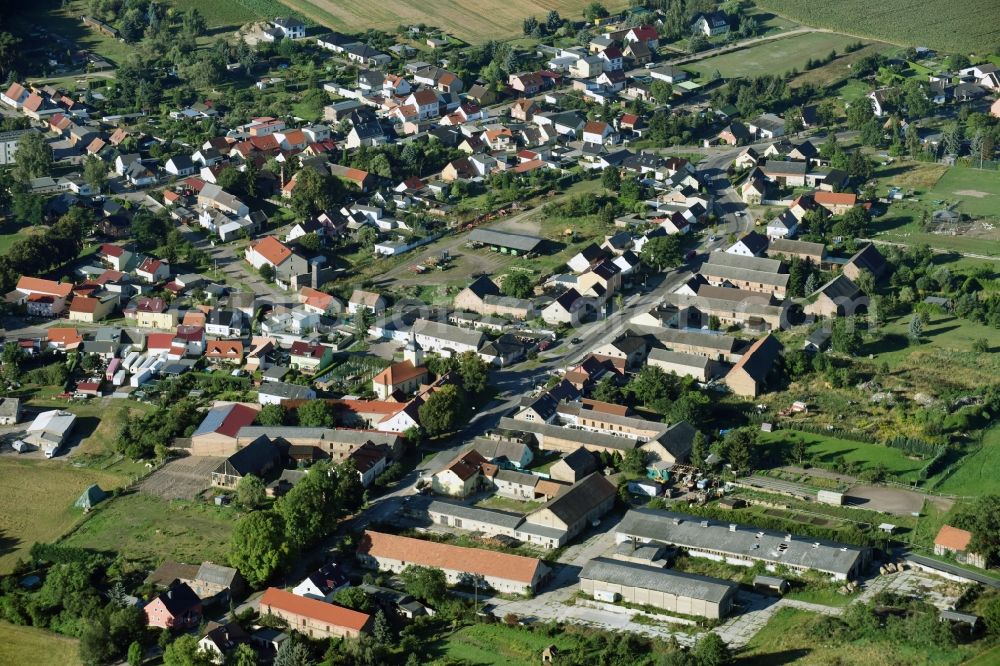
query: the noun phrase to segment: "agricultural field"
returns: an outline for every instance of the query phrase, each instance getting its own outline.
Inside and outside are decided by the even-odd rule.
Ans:
[[[760,433],[760,442],[767,444],[786,444],[793,439],[802,439],[807,446],[807,455],[822,463],[830,463],[842,457],[848,463],[859,462],[864,470],[873,469],[880,465],[884,467],[887,474],[893,475],[905,480],[915,480],[918,472],[925,465],[924,461],[912,459],[898,449],[880,445],[842,439],[800,431],[786,430],[777,430],[770,433]]]
[[[982,19],[996,9],[993,0],[968,0],[964,3],[950,0],[900,0],[875,4],[862,0],[841,0],[837,2],[819,3],[806,0],[758,0],[757,4],[780,15],[812,26],[881,40],[908,46],[925,46],[937,50],[967,53],[971,50],[983,53],[993,52],[1000,44],[1000,31],[996,31],[996,22]]]
[[[178,500],[165,503],[162,499],[139,492],[118,497],[101,506],[62,543],[66,545],[120,553],[126,557],[155,564],[167,559],[189,562],[213,561],[219,563],[226,562],[229,537],[237,515],[235,509],[215,506],[200,502]]]
[[[574,643],[571,637],[564,634],[550,637],[520,629],[497,624],[490,625],[478,624],[463,629],[447,637],[444,643],[444,656],[457,661],[485,666],[489,665],[502,666],[532,666],[539,662],[541,652],[550,645],[554,645],[562,651],[569,651]]]
[[[30,664],[34,666],[77,666],[80,662],[78,654],[77,640],[32,627],[13,625],[0,621],[0,664]]]
[[[975,654],[975,647],[966,646],[948,647],[928,650],[898,643],[890,650],[885,642],[831,638],[817,639],[817,628],[824,616],[792,608],[782,608],[775,613],[760,632],[753,637],[734,663],[740,666],[767,666],[792,663],[805,665],[836,664],[866,664],[870,666],[898,666],[919,664],[925,666],[956,666]]]
[[[704,76],[709,76],[716,70],[724,77],[744,76],[749,73],[760,74],[782,74],[793,69],[803,70],[808,60],[826,56],[832,49],[842,54],[848,45],[858,42],[857,38],[835,33],[817,32],[810,32],[760,44],[744,49],[708,58],[686,65],[685,69],[693,70]]]
[[[580,0],[511,0],[504,2],[493,0],[441,0],[431,3],[414,3],[403,0],[390,0],[374,3],[357,0],[282,0],[282,3],[315,22],[330,28],[347,31],[363,31],[372,27],[393,32],[400,25],[423,24],[440,28],[450,34],[472,43],[521,35],[523,19],[530,14],[542,19],[549,9],[556,9],[562,17],[579,19],[587,2]],[[603,3],[612,13],[630,5],[626,0],[611,0]]]
[[[0,573],[9,572],[18,558],[24,557],[35,542],[50,542],[64,534],[82,518],[82,511],[72,506],[86,488],[95,483],[108,491],[123,484],[122,476],[103,471],[76,468],[61,460],[21,459],[6,454],[0,458],[0,506],[5,507],[0,514]],[[12,663],[4,660],[0,650],[0,663]]]

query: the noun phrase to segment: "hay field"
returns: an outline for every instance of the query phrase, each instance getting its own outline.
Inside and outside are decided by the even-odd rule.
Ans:
[[[472,43],[522,35],[522,21],[529,14],[543,20],[548,11],[554,9],[565,18],[579,19],[587,2],[580,0],[438,0],[433,2],[417,3],[406,0],[383,0],[379,2],[360,0],[280,0],[287,6],[313,21],[333,29],[354,32],[372,28],[394,31],[397,26],[422,23],[440,28],[457,37]],[[603,3],[612,13],[628,6],[627,0],[611,0]]]

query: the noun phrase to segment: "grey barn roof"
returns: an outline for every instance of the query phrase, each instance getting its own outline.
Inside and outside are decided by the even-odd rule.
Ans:
[[[780,271],[782,262],[780,260],[757,257],[748,257],[719,251],[710,253],[708,258],[701,268],[703,273],[708,269],[723,266],[746,270],[776,273]]]
[[[517,420],[509,417],[502,417],[499,423],[499,429],[530,433],[543,438],[549,436],[575,442],[584,446],[588,445],[598,446],[626,451],[634,449],[639,444],[638,440],[595,432],[544,423]]]
[[[701,267],[700,272],[706,276],[716,277],[725,280],[739,280],[777,287],[786,288],[790,277],[789,274],[747,269],[708,262]]]
[[[524,516],[500,511],[478,508],[457,503],[434,500],[429,503],[427,507],[428,514],[441,514],[494,525],[510,529],[516,529],[524,520]]]
[[[791,540],[786,540],[785,534],[737,525],[734,530],[728,525],[680,513],[633,509],[628,512],[616,528],[617,538],[638,538],[644,540],[653,540],[695,550],[715,551],[767,562],[846,575],[854,568],[863,551],[854,546],[793,535]]]
[[[591,560],[584,566],[579,575],[580,579],[593,580],[618,585],[660,591],[680,597],[685,597],[713,603],[721,603],[729,596],[735,594],[737,585],[729,581],[656,567],[599,557]]]
[[[533,251],[542,242],[541,238],[534,236],[478,228],[472,231],[470,235],[470,240],[488,245],[492,245],[510,248],[525,252]]]
[[[656,362],[676,365],[698,369],[704,371],[712,361],[708,357],[700,355],[655,348],[649,353],[648,362],[656,363]]]

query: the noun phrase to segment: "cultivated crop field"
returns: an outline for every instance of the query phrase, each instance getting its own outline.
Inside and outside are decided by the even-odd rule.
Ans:
[[[0,528],[0,573],[8,573],[19,557],[24,557],[35,542],[49,542],[64,534],[80,519],[82,512],[72,506],[88,486],[95,482],[108,491],[122,484],[122,478],[107,472],[76,468],[61,460],[22,459],[6,454],[0,458]],[[1,659],[0,663],[11,663]]]
[[[835,2],[814,2],[810,0],[760,0],[758,4],[781,15],[814,26],[911,46],[924,46],[939,50],[967,53],[971,50],[985,54],[994,51],[1000,44],[1000,35],[995,18],[983,20],[986,16],[995,17],[996,5],[995,0],[892,0],[876,3],[865,0],[839,0]]]
[[[421,24],[438,27],[459,38],[471,42],[478,42],[521,35],[523,18],[530,15],[543,19],[548,10],[555,9],[565,18],[579,18],[588,3],[583,0],[439,0],[432,2],[416,3],[406,0],[384,0],[380,2],[371,2],[364,0],[281,0],[284,4],[315,22],[337,30],[360,31],[371,28],[393,31],[398,25]],[[612,12],[628,7],[626,0],[611,0],[603,3]]]
[[[824,57],[834,50],[843,54],[849,44],[857,43],[857,39],[846,35],[822,32],[810,32],[768,42],[740,50],[709,58],[685,65],[685,69],[690,69],[707,76],[717,70],[724,77],[744,76],[766,74],[782,74],[793,69],[803,70],[808,60]]]

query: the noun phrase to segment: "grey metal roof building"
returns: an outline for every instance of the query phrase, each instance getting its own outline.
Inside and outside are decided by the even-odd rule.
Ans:
[[[718,619],[728,614],[737,589],[736,584],[728,581],[651,566],[604,558],[596,558],[589,561],[579,573],[581,590],[594,596],[617,594],[625,601],[659,607],[669,611]]]
[[[641,443],[635,439],[545,423],[518,420],[508,417],[502,417],[498,426],[500,430],[531,433],[535,436],[540,448],[550,450],[560,450],[571,451],[582,446],[588,450],[603,449],[627,451],[635,448]],[[564,445],[560,442],[571,442],[574,446]]]
[[[826,573],[838,580],[847,580],[856,576],[867,563],[870,553],[864,548],[789,534],[782,534],[733,523],[723,524],[680,513],[635,509],[629,511],[616,528],[616,541],[620,543],[631,540],[641,542],[654,541],[678,546],[687,550],[691,555],[725,559],[729,563],[747,565],[757,561],[765,562],[769,569],[782,564],[794,570],[814,570]]]
[[[469,240],[487,245],[511,249],[523,252],[533,252],[544,239],[534,236],[479,228],[472,230]]]
[[[712,252],[699,270],[704,274],[706,269],[724,266],[737,269],[775,273],[781,272],[782,267],[782,261],[778,259],[770,259],[755,256],[751,257],[723,252]]]

